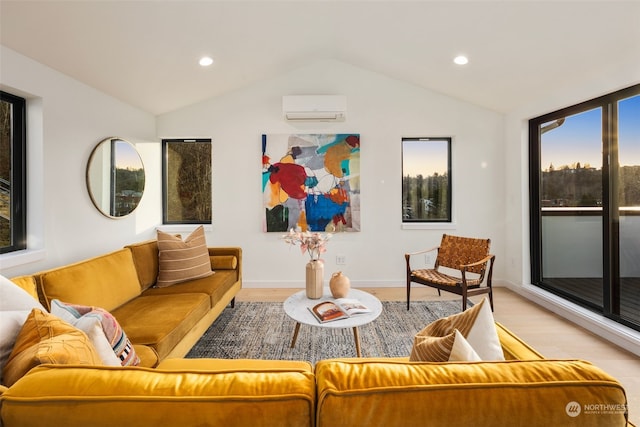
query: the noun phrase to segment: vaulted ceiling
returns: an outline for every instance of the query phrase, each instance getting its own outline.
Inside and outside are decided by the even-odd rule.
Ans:
[[[640,74],[640,1],[597,1],[480,1],[342,1],[338,0],[312,1],[195,1],[189,0],[167,1],[0,1],[0,42],[7,47],[152,114],[162,114],[325,59],[334,59],[504,113],[550,95],[562,87],[610,74],[620,67],[637,66]],[[197,64],[201,55],[210,55],[216,62],[206,69]],[[456,66],[451,60],[462,52],[470,58],[466,66]]]

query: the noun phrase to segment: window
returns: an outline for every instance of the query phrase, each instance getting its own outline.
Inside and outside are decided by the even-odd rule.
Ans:
[[[211,139],[167,139],[162,141],[163,163],[163,224],[206,224],[211,223],[212,196],[211,177]]]
[[[402,223],[452,223],[451,182],[451,138],[447,137],[439,138],[402,138],[402,168],[403,172],[402,189]]]
[[[6,253],[26,249],[26,156],[25,152],[26,138],[26,104],[25,99],[0,91],[0,253]]]
[[[640,84],[629,88],[533,119],[529,123],[530,157],[532,283],[624,324],[640,330],[640,268],[637,261],[640,257],[640,118]]]

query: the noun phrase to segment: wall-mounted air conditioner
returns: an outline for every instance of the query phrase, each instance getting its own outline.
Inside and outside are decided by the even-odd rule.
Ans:
[[[327,122],[338,121],[344,121],[346,114],[346,96],[340,95],[291,95],[289,96],[283,96],[282,103],[283,113],[285,120],[292,121],[323,121]]]

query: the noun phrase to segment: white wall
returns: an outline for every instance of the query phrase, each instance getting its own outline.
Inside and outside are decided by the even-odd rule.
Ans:
[[[404,253],[437,245],[443,232],[491,238],[493,251],[497,257],[494,279],[498,281],[506,275],[505,254],[505,203],[504,199],[505,163],[503,151],[504,127],[502,115],[423,89],[336,61],[327,60],[317,62],[268,81],[161,116],[157,120],[158,138],[177,137],[211,137],[213,142],[213,228],[206,234],[210,245],[241,245],[244,251],[244,285],[255,287],[302,286],[306,258],[280,241],[281,233],[262,233],[261,156],[261,134],[266,133],[314,133],[352,132],[361,134],[361,168],[362,180],[361,214],[362,232],[337,234],[330,243],[326,255],[325,279],[334,271],[342,270],[356,286],[391,286],[405,284]],[[401,230],[401,140],[402,136],[452,136],[454,213],[456,225],[455,229]],[[347,96],[347,120],[343,123],[289,124],[281,118],[281,97],[293,94],[339,94]],[[335,255],[345,255],[347,262],[345,266],[335,264]]]
[[[155,118],[151,115],[127,105],[4,47],[0,47],[1,65],[0,72],[2,89],[27,97],[28,106],[27,150],[28,154],[28,227],[30,252],[0,256],[0,267],[2,274],[10,277],[39,271],[116,249],[129,242],[154,237],[154,228],[161,219],[159,168],[160,149],[155,137]],[[134,216],[118,220],[111,220],[101,215],[94,207],[87,192],[85,181],[86,165],[92,149],[99,141],[108,136],[119,136],[134,143],[140,151],[150,177],[147,181],[148,190]]]

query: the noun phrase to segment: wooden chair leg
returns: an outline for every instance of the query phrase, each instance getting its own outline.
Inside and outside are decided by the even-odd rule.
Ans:
[[[407,310],[411,309],[410,308],[410,295],[411,285],[409,280],[407,283],[406,295],[407,299]]]
[[[234,308],[235,306],[235,296],[231,301],[231,308]]]

